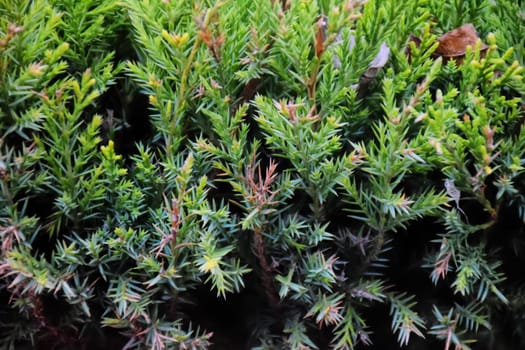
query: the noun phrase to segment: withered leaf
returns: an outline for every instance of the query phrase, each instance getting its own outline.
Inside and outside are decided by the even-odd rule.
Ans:
[[[324,44],[326,39],[327,21],[326,16],[322,15],[317,22],[317,28],[315,44],[316,56],[319,58],[324,51],[325,49]]]
[[[358,98],[361,98],[365,96],[368,86],[373,79],[375,79],[380,69],[384,67],[388,60],[390,56],[390,49],[386,43],[382,43],[378,53],[369,65],[367,69],[361,76],[358,84],[353,84],[351,87],[358,92],[357,93]],[[356,40],[354,35],[350,35],[349,38],[348,49],[350,53],[356,45]],[[339,56],[334,53],[333,58],[333,64],[336,69],[341,69],[341,61]],[[336,38],[334,45],[340,45],[343,41],[342,35],[339,33]]]
[[[387,62],[390,55],[390,50],[386,43],[382,43],[382,44],[378,53],[372,62],[370,63],[368,72],[371,69],[378,69],[384,67],[384,66]]]
[[[476,30],[472,24],[468,23],[461,26],[444,34],[438,38],[439,45],[434,54],[435,57],[443,57],[444,62],[445,62],[451,59],[455,60],[457,64],[461,64],[464,58],[466,52],[467,46],[474,46],[479,38]],[[481,43],[481,53],[484,54],[488,47],[485,43]]]
[[[388,60],[390,55],[390,49],[386,43],[382,43],[382,44],[378,53],[373,60],[369,65],[368,69],[362,74],[357,85],[357,94],[358,98],[364,97],[367,91],[368,87],[372,80],[376,78],[380,69],[384,67]]]

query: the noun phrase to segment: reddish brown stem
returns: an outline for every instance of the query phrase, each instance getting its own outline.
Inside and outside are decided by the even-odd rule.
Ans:
[[[273,270],[266,257],[264,243],[261,231],[259,228],[254,231],[254,246],[255,254],[259,262],[259,264],[262,270],[262,282],[265,292],[268,301],[273,310],[277,312],[280,308],[280,302],[277,293],[273,284]]]

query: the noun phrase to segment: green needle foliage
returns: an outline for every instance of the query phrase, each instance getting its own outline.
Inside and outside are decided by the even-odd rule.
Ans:
[[[525,345],[525,329],[521,322],[525,281],[516,268],[524,263],[525,185],[525,143],[523,82],[525,7],[510,0],[443,1],[239,0],[108,0],[0,0],[0,349],[90,347],[94,348],[161,349],[251,348],[256,349],[362,349],[373,344],[385,348],[449,349],[518,348]],[[481,38],[457,60],[438,55],[439,36],[466,23],[473,23]],[[231,315],[239,315],[232,332],[223,327]]]

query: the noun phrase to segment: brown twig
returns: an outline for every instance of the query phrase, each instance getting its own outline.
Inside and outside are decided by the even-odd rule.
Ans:
[[[266,257],[263,237],[261,228],[257,227],[254,231],[253,240],[255,255],[258,260],[260,266],[262,270],[262,274],[261,278],[267,300],[274,311],[277,312],[280,310],[280,301],[276,290],[273,284],[273,268],[269,263]]]
[[[265,209],[267,206],[276,204],[274,198],[278,191],[270,189],[277,177],[276,169],[278,164],[271,160],[263,178],[260,164],[253,165],[255,161],[255,153],[253,158],[248,166],[247,166],[243,180],[246,184],[250,192],[246,197],[251,207],[256,208],[263,215],[269,213],[272,209]],[[267,258],[265,248],[263,236],[264,228],[264,223],[255,225],[253,229],[253,242],[254,254],[262,270],[262,274],[261,279],[268,302],[272,308],[276,313],[280,310],[279,299],[278,295],[273,284],[273,269]]]

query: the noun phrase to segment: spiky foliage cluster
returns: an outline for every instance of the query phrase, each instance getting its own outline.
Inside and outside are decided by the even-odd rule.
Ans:
[[[273,349],[357,349],[394,339],[399,346],[438,343],[441,349],[469,349],[480,337],[491,349],[503,343],[497,321],[518,322],[523,309],[523,280],[512,268],[523,260],[525,209],[523,46],[524,8],[509,0],[440,1],[436,0],[303,1],[69,0],[2,0],[0,4],[0,292],[0,349],[13,349],[29,344],[43,348],[77,345],[118,346],[130,349],[198,349],[222,342],[219,325],[205,319],[228,319],[198,305],[219,299],[229,313],[251,302],[244,310],[242,348]],[[437,36],[466,23],[474,23],[488,48],[482,49],[481,41],[468,48],[461,62],[436,56]],[[523,327],[515,327],[516,345],[525,336]]]

